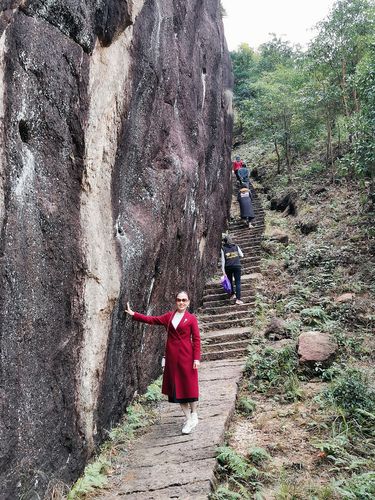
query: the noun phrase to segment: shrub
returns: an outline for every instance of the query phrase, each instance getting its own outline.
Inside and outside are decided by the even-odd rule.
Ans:
[[[257,466],[266,462],[270,460],[271,456],[267,453],[267,451],[260,447],[252,447],[248,452],[248,457],[251,462]]]
[[[107,483],[107,475],[106,477],[107,470],[110,465],[109,461],[104,459],[99,459],[93,463],[86,466],[83,476],[76,482],[71,490],[68,494],[67,499],[72,500],[80,498],[92,492],[97,488],[103,488]]]
[[[370,387],[366,375],[358,369],[350,368],[339,377],[334,380],[324,394],[325,398],[333,405],[343,410],[347,415],[351,416],[355,414],[363,414],[366,412],[372,413],[375,409],[375,392]]]
[[[302,321],[307,325],[312,326],[318,326],[324,323],[328,320],[328,317],[325,311],[321,307],[317,306],[309,308],[307,308],[302,310],[300,314],[301,316]]]
[[[163,397],[161,391],[162,378],[161,377],[149,385],[146,392],[143,397],[143,399],[147,402],[157,402],[161,401]]]
[[[260,480],[266,478],[266,475],[253,466],[247,459],[228,446],[221,446],[217,451],[218,471],[220,475],[225,477],[229,486],[233,486],[236,492],[241,494],[240,498],[252,499],[254,497],[250,495],[251,491],[255,492],[261,485]],[[226,490],[222,490],[222,494],[234,493],[230,490],[224,489]],[[224,497],[221,498],[238,498],[236,497]]]
[[[272,388],[282,394],[288,400],[298,400],[301,396],[301,392],[299,389],[299,381],[296,373],[298,366],[298,357],[294,346],[287,346],[278,350],[267,347],[256,353],[252,353],[247,360],[245,370],[248,375],[251,376],[258,390],[262,392],[266,392]]]
[[[227,487],[223,486],[220,486],[210,497],[209,496],[210,500],[243,500],[244,497],[239,493],[237,493],[233,491]]]
[[[239,401],[238,402],[237,407],[238,411],[244,415],[251,416],[256,407],[256,403],[251,399],[247,397],[241,397]]]
[[[371,500],[375,498],[375,472],[369,472],[363,474],[353,475],[350,479],[338,482],[335,484],[337,493],[340,494],[340,498],[346,499],[350,499]]]

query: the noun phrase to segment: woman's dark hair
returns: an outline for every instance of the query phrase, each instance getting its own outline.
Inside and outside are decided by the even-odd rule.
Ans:
[[[189,300],[190,300],[189,295],[185,290],[181,290],[177,292],[175,296],[175,299],[177,299],[178,295],[182,293],[186,294],[186,295],[188,299]]]
[[[233,244],[233,241],[231,237],[232,236],[226,235],[223,239],[224,244],[229,244],[229,245]]]

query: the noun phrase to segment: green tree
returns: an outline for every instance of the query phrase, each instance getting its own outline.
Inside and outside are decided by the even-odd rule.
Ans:
[[[353,86],[353,78],[357,65],[368,48],[369,42],[374,32],[374,3],[367,0],[341,0],[336,2],[330,15],[323,21],[318,24],[319,32],[309,49],[309,54],[316,65],[325,70],[326,75],[330,75],[331,85],[336,85],[341,89],[342,110],[346,117],[359,110],[359,101],[355,86]]]

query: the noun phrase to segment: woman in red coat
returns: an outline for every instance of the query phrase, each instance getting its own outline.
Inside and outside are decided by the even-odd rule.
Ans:
[[[176,310],[168,312],[160,316],[147,316],[133,311],[127,302],[126,311],[134,320],[154,325],[163,325],[167,331],[167,338],[164,375],[163,376],[162,393],[168,396],[169,402],[180,404],[186,418],[182,431],[183,434],[189,434],[198,424],[197,408],[199,395],[198,380],[198,369],[200,362],[200,336],[197,319],[194,315],[189,313],[187,309],[190,303],[188,295],[184,290],[176,294]]]

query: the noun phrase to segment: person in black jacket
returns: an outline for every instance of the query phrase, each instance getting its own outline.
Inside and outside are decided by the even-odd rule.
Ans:
[[[234,244],[233,241],[229,235],[225,235],[223,239],[223,245],[221,251],[221,259],[223,275],[227,276],[231,284],[231,289],[232,293],[231,298],[236,298],[236,304],[241,305],[244,303],[241,299],[241,265],[240,258],[243,257],[243,253],[238,245]],[[233,276],[235,281],[235,294],[233,287]]]
[[[242,186],[239,190],[237,197],[238,203],[239,201],[240,213],[241,219],[245,219],[246,223],[250,229],[254,227],[251,222],[254,218],[255,214],[254,213],[250,191],[248,187]]]

